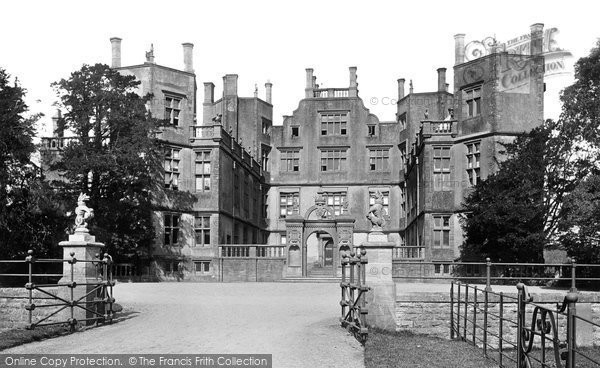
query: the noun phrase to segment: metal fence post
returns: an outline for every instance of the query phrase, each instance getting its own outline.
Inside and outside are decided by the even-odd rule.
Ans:
[[[499,337],[498,344],[499,358],[498,362],[500,367],[503,367],[503,363],[502,365],[503,359],[503,309],[504,297],[503,292],[500,292],[499,307],[499,329],[498,333]]]
[[[75,302],[74,301],[74,288],[76,287],[76,283],[74,281],[74,266],[77,261],[75,257],[75,252],[70,252],[71,259],[69,260],[70,268],[70,283],[68,287],[70,288],[70,313],[71,317],[69,321],[70,325],[71,331],[74,331],[77,323],[76,319],[74,317]]]
[[[575,292],[569,292],[566,297],[568,303],[567,308],[567,358],[566,367],[571,368],[575,368],[575,357],[574,350],[576,347],[576,303],[578,299],[578,294]]]
[[[486,286],[485,290],[487,291],[491,291],[491,261],[489,257],[487,258],[486,259]]]
[[[476,346],[476,340],[477,314],[477,301],[478,289],[476,285],[474,288],[474,294],[473,299],[474,297],[473,306],[473,335],[472,337],[473,345]]]
[[[524,312],[525,306],[524,283],[517,283],[518,294],[517,315],[517,367],[523,367],[524,358],[523,347],[523,335],[525,326],[524,325]]]
[[[34,259],[33,254],[33,250],[28,250],[28,255],[25,260],[28,265],[28,282],[26,285],[28,292],[29,307],[28,310],[28,328],[32,328],[32,324],[33,318],[32,314],[33,312],[33,308],[31,308],[32,304],[33,282],[32,273],[33,275],[33,265]]]
[[[464,321],[463,332],[465,341],[467,338],[467,329],[468,311],[468,306],[469,300],[468,296],[469,286],[468,284],[465,284],[465,302]]]
[[[454,281],[451,282],[450,299],[450,335],[451,339],[454,339],[454,310],[453,312],[454,304]]]
[[[456,329],[457,337],[460,337],[460,320],[461,292],[461,284],[459,281],[457,284],[457,312],[456,325]]]
[[[576,260],[573,256],[571,259],[571,287],[569,291],[573,293],[577,293],[576,282]]]
[[[347,302],[346,291],[347,293],[346,284],[346,278],[347,264],[348,260],[347,255],[344,251],[342,255],[341,266],[342,264],[341,273],[342,271],[341,280],[341,302],[340,300],[341,308],[341,321],[343,321],[345,317],[346,307]]]
[[[484,292],[484,313],[483,340],[483,344],[484,356],[488,357],[487,356],[487,343],[488,313],[488,292],[486,289]]]

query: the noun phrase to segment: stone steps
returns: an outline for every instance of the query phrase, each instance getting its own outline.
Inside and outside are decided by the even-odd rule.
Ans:
[[[325,277],[317,277],[314,276],[310,277],[305,277],[307,278],[299,277],[287,277],[280,280],[280,282],[295,283],[339,283],[341,282],[341,278],[329,276],[329,277],[323,276]]]

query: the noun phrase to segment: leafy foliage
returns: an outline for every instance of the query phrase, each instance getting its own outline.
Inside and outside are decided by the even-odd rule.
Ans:
[[[560,212],[561,221],[558,227],[560,232],[558,238],[569,254],[576,257],[579,262],[600,262],[599,236],[600,222],[598,215],[600,214],[600,181],[599,177],[600,167],[600,39],[589,55],[579,59],[575,66],[575,83],[564,90],[561,96],[563,107],[561,119],[564,135],[571,138],[573,156],[571,160],[576,168],[573,173],[574,177],[579,178],[577,185],[565,198],[563,207]]]
[[[55,192],[43,182],[39,170],[30,160],[36,148],[33,142],[35,132],[34,125],[40,115],[27,116],[28,108],[24,101],[25,91],[16,80],[12,83],[6,71],[0,68],[0,122],[3,126],[0,130],[0,259],[9,258],[24,258],[28,249],[33,249],[37,256],[49,256],[58,253],[57,236],[64,234],[65,218],[59,206],[54,202]]]
[[[596,174],[591,176],[580,184],[572,193],[568,195],[564,205],[564,218],[561,223],[561,228],[565,230],[561,237],[562,242],[569,251],[570,255],[575,257],[579,262],[594,263],[600,263],[600,175]]]
[[[506,160],[500,163],[497,172],[478,184],[465,200],[464,207],[467,212],[462,222],[465,233],[465,241],[462,246],[461,257],[463,261],[481,261],[487,257],[497,262],[541,262],[544,239],[544,218],[546,211],[544,200],[544,153],[549,134],[549,127],[543,126],[519,137],[512,143],[505,144]]]
[[[556,121],[548,120],[540,127],[516,139],[515,143],[507,145],[507,160],[499,165],[498,171],[476,186],[473,192],[465,199],[465,209],[468,213],[463,222],[466,240],[463,245],[461,259],[466,260],[480,260],[488,256],[495,261],[516,261],[520,262],[541,261],[543,246],[564,246],[570,255],[575,255],[581,262],[600,262],[598,236],[600,207],[598,178],[600,157],[600,40],[588,57],[581,58],[575,65],[576,82],[561,93],[563,108],[560,118]]]
[[[92,232],[107,245],[107,251],[118,261],[134,261],[147,256],[155,235],[152,220],[152,202],[151,191],[161,167],[160,147],[153,135],[157,127],[157,121],[150,116],[145,105],[151,96],[140,97],[136,92],[139,83],[134,76],[125,76],[103,64],[98,64],[91,66],[85,65],[79,70],[72,73],[69,79],[63,79],[53,85],[60,99],[60,105],[65,112],[59,122],[59,130],[69,129],[79,138],[63,150],[60,160],[52,165],[51,169],[59,171],[65,180],[53,183],[64,193],[63,201],[69,201],[73,207],[79,191],[90,194],[88,205],[95,209],[95,218],[92,222]]]

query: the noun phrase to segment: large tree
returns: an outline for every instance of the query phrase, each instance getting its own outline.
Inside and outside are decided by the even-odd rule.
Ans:
[[[0,233],[0,259],[20,257],[25,257],[27,250],[33,249],[37,256],[57,255],[58,249],[57,242],[64,233],[66,220],[60,208],[54,200],[55,194],[42,179],[39,169],[31,160],[36,148],[33,142],[35,131],[34,126],[40,115],[28,113],[28,107],[24,101],[25,92],[16,79],[12,80],[6,71],[0,67]]]
[[[465,201],[466,216],[463,221],[465,236],[461,258],[465,260],[480,260],[488,256],[495,261],[541,261],[544,247],[565,246],[571,255],[577,255],[591,262],[595,243],[594,220],[596,201],[592,201],[598,188],[594,177],[598,172],[600,137],[600,41],[588,57],[581,58],[575,65],[575,83],[564,90],[561,95],[563,106],[560,118],[556,121],[548,120],[540,127],[517,138],[515,142],[506,146],[507,160],[499,164],[497,172],[489,176],[487,180],[477,185]]]
[[[157,182],[156,178],[160,175],[161,153],[159,144],[153,136],[158,124],[147,111],[146,104],[151,96],[140,96],[136,93],[139,83],[134,76],[123,75],[106,65],[98,64],[92,66],[86,65],[71,74],[70,78],[61,80],[53,84],[58,95],[63,112],[58,129],[72,131],[77,139],[65,147],[59,160],[51,168],[61,173],[65,180],[54,183],[63,190],[66,200],[74,205],[79,192],[88,193],[91,198],[88,205],[95,209],[95,218],[92,224],[92,230],[99,240],[107,243],[107,251],[112,254],[116,261],[136,261],[147,256],[155,235],[152,219],[152,201],[151,194]]]
[[[561,131],[567,133],[561,135],[571,137],[571,145],[573,154],[569,163],[578,170],[571,172],[571,178],[583,178],[576,182],[577,186],[566,196],[560,212],[561,221],[558,225],[560,242],[567,250],[570,255],[574,256],[581,262],[600,263],[600,219],[600,150],[600,39],[588,56],[579,59],[575,66],[575,83],[564,90],[561,96],[563,104],[563,111],[559,120],[562,124]]]
[[[465,234],[465,239],[461,251],[462,261],[481,261],[487,257],[496,262],[538,262],[542,260],[542,251],[545,237],[544,230],[544,220],[546,212],[544,197],[544,155],[549,134],[549,126],[535,128],[531,133],[520,135],[513,143],[505,144],[506,159],[499,163],[498,171],[479,183],[467,197],[464,203],[465,212],[462,223]]]

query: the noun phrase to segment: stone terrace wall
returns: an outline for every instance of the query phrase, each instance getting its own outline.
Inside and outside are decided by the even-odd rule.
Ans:
[[[403,291],[401,286],[397,285],[397,300],[395,308],[397,329],[438,336],[446,339],[450,338],[450,285],[444,285],[448,292],[434,291]],[[503,310],[503,317],[515,322],[514,324],[507,321],[503,322],[503,339],[516,343],[516,331],[517,303],[509,298],[516,298],[516,293],[506,294]],[[577,306],[578,310],[583,316],[591,314],[594,323],[600,324],[600,296],[592,294],[581,294]],[[488,344],[498,347],[498,339],[492,335],[499,333],[499,320],[490,314],[499,315],[499,305],[497,297],[490,295],[488,302]],[[600,328],[578,321],[577,326],[577,340],[582,346],[591,345],[600,346]],[[565,293],[532,294],[535,302],[551,309],[555,308],[557,302],[562,302]],[[483,320],[484,298],[482,292],[478,292],[477,324],[483,327]],[[467,338],[472,341],[473,327],[471,321],[473,317],[473,304],[470,304],[468,309]],[[566,332],[566,317],[558,316],[559,338],[564,339]],[[460,308],[460,327],[461,335],[464,335],[464,315],[465,307],[463,302]],[[481,347],[484,333],[482,329],[476,327],[476,344]],[[530,327],[534,306],[529,305],[527,311],[527,323]],[[469,301],[473,302],[472,289],[470,289]],[[456,317],[457,308],[455,303],[454,312]],[[464,302],[464,288],[462,292]]]
[[[255,281],[260,282],[266,282],[277,281],[282,278],[283,273],[284,259],[254,258],[222,258],[222,276],[224,282],[251,282]]]
[[[29,304],[28,298],[28,291],[24,288],[0,288],[0,330],[19,328],[25,328],[28,324],[29,312],[24,307]],[[32,321],[35,322],[55,312],[60,307],[44,307],[33,310]],[[47,299],[34,299],[33,303],[37,305],[43,305],[56,304],[57,300]],[[33,296],[42,298],[49,297],[38,291],[33,290]],[[48,322],[59,321],[60,316],[54,316],[49,318]],[[8,297],[20,297],[23,299],[14,299]],[[53,289],[51,293],[55,294],[57,290]]]

